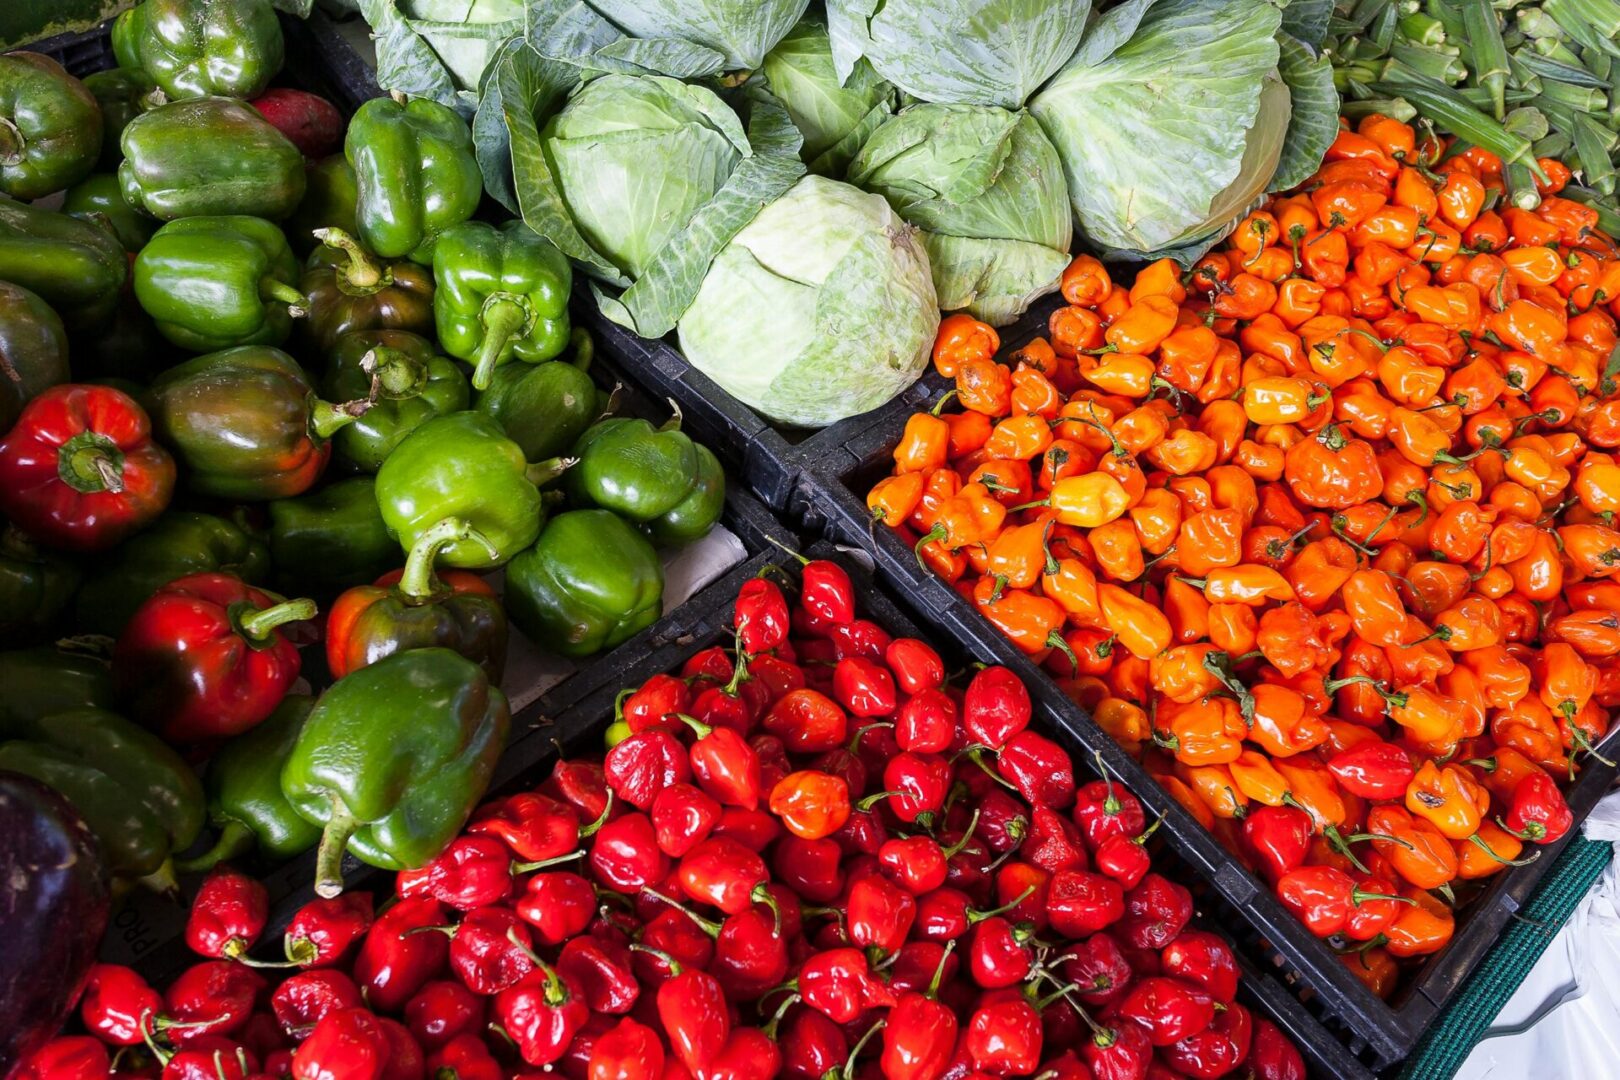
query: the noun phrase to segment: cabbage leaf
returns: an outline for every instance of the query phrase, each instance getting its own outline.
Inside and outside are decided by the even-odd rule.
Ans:
[[[865,60],[858,60],[848,78],[841,81],[835,70],[826,26],[810,19],[799,23],[766,57],[761,68],[774,95],[779,99],[803,137],[802,156],[810,171],[839,178],[869,135],[893,114],[895,93]]]
[[[1278,36],[1280,50],[1279,71],[1290,90],[1291,114],[1281,157],[1268,189],[1272,191],[1286,190],[1304,182],[1317,171],[1327,150],[1338,136],[1340,97],[1334,84],[1331,59],[1286,33]]]
[[[1092,0],[827,0],[828,27],[839,79],[849,78],[857,58],[864,55],[883,78],[922,101],[992,105],[1015,109],[1071,57],[1082,36]]]
[[[905,220],[921,229],[942,310],[964,310],[995,326],[1011,322],[1036,298],[1054,288],[1069,259],[1071,219],[1061,160],[1030,114],[983,106],[927,104],[910,107],[878,129],[851,165],[849,181],[885,196]]]
[[[593,7],[632,37],[643,39],[678,39],[698,44],[723,54],[727,70],[759,68],[765,56],[803,16],[809,0],[590,0]]]
[[[1278,76],[1280,10],[1263,0],[1160,0],[1148,8],[1132,37],[1104,58],[1077,57],[1031,100],[1030,109],[1062,157],[1077,226],[1092,244],[1104,249],[1146,252],[1188,244],[1220,229],[1231,206],[1244,206],[1264,192],[1278,161],[1287,114],[1287,92]]]

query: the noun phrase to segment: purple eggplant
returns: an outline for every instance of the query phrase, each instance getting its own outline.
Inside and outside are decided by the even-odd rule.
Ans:
[[[7,1076],[20,1061],[55,1034],[79,999],[108,921],[110,905],[109,885],[93,836],[67,801],[52,788],[21,774],[0,771],[0,1018],[0,1077]]]

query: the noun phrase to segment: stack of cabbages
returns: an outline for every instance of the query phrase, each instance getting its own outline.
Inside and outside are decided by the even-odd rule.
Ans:
[[[1337,101],[1327,60],[1317,53],[1330,4],[1265,0],[1131,0],[1094,7],[1090,0],[829,0],[811,10],[808,0],[544,0],[532,4],[526,32],[493,44],[476,93],[450,91],[478,103],[474,125],[488,188],[592,277],[608,315],[650,338],[674,331],[688,360],[734,396],[780,424],[817,428],[878,406],[912,383],[924,367],[942,308],[1004,326],[1057,284],[1077,231],[1086,249],[1112,256],[1197,258],[1265,195],[1309,177],[1336,132]]]

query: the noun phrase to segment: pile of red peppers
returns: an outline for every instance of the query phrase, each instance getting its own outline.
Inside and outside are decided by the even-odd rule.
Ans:
[[[1278,1027],[1239,1002],[1240,966],[1225,938],[1194,926],[1190,891],[1154,870],[1150,824],[1136,798],[1107,777],[1080,785],[1066,750],[1031,726],[1032,704],[1023,683],[1001,666],[951,672],[932,646],[857,617],[850,578],[832,561],[807,562],[793,603],[769,575],[748,580],[735,601],[735,648],[711,647],[620,697],[606,755],[560,760],[543,784],[480,806],[462,835],[426,867],[401,873],[386,901],[358,891],[306,903],[291,919],[276,959],[262,946],[270,909],[263,884],[225,866],[208,875],[191,908],[185,942],[203,958],[160,992],[127,967],[95,968],[78,1013],[85,1035],[62,1035],[37,1054],[22,1074],[30,1080],[100,1080],[111,1075],[186,1080],[520,1080],[558,1072],[575,1080],[955,1079],[1028,1076],[1048,1080],[1244,1077],[1303,1080],[1304,1060]]]

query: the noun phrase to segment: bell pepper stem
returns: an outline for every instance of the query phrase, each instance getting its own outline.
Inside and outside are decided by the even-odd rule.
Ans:
[[[421,601],[429,599],[442,590],[442,586],[434,572],[434,564],[439,555],[451,545],[463,542],[472,542],[482,546],[492,561],[500,561],[501,552],[486,535],[475,528],[465,518],[451,517],[440,521],[419,535],[412,545],[398,586],[400,591],[407,599]]]
[[[260,281],[259,291],[262,299],[279,301],[288,305],[288,314],[293,317],[302,317],[308,313],[308,297],[291,285],[267,276]]]
[[[192,858],[176,861],[176,869],[182,873],[205,872],[219,863],[240,858],[252,851],[256,842],[253,832],[241,822],[231,821],[224,825],[215,843],[206,851]]]
[[[347,265],[337,269],[337,273],[346,284],[357,290],[374,291],[388,284],[385,273],[351,235],[341,228],[327,227],[313,230],[313,236],[324,245],[340,250],[347,257]]]
[[[20,130],[11,120],[5,117],[0,117],[0,165],[10,167],[21,163],[25,156],[25,140]]]
[[[124,455],[113,440],[107,436],[95,431],[84,431],[67,440],[57,452],[57,474],[62,481],[74,490],[86,494],[102,492],[120,493],[124,490],[123,471]]]
[[[315,438],[322,441],[329,440],[337,431],[353,422],[368,411],[374,402],[373,398],[369,397],[339,404],[334,404],[318,399],[311,401],[309,429]]]
[[[659,432],[679,431],[684,419],[680,405],[672,398],[666,398],[672,410],[672,417],[658,428]]]
[[[554,457],[543,461],[531,463],[526,468],[525,475],[528,480],[537,487],[544,487],[555,481],[579,461],[575,457]]]
[[[508,294],[498,293],[490,295],[479,314],[485,332],[475,363],[472,385],[476,390],[487,390],[508,343],[530,322],[530,314],[522,303]]]
[[[242,613],[237,619],[237,627],[244,636],[252,640],[262,642],[268,640],[276,628],[287,623],[312,619],[318,612],[317,604],[313,599],[303,598],[282,602],[267,608]]]
[[[344,807],[338,795],[333,794],[330,815],[323,831],[317,854],[315,892],[322,898],[330,899],[342,894],[343,888],[342,863],[348,840],[358,827],[359,823]]]
[[[377,346],[368,351],[360,360],[360,369],[372,378],[371,399],[375,399],[381,390],[394,399],[417,396],[428,379],[426,366],[401,350],[384,346]]]

